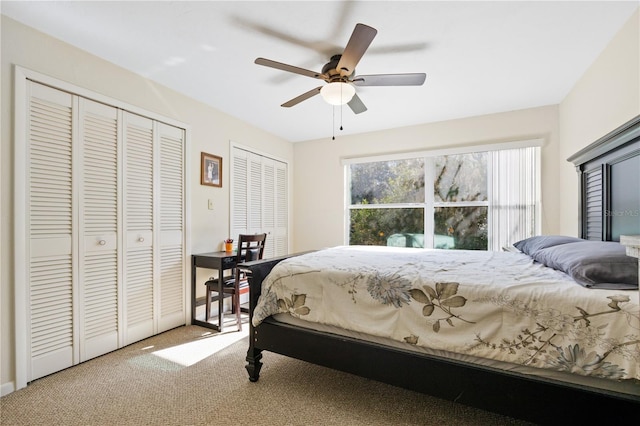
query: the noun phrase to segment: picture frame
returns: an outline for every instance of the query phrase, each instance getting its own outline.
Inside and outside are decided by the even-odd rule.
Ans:
[[[201,152],[201,185],[204,185],[216,187],[222,187],[222,157],[203,152]]]

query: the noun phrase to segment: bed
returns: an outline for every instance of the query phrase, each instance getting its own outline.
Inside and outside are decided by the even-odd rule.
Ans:
[[[640,420],[640,300],[637,287],[638,260],[627,257],[619,262],[620,235],[640,235],[640,117],[636,117],[569,158],[576,166],[580,181],[580,239],[558,236],[537,237],[520,242],[515,249],[503,252],[483,252],[364,247],[337,247],[245,264],[250,282],[250,339],[246,367],[251,381],[259,380],[263,351],[274,352],[456,402],[539,423],[556,423],[588,418],[590,423],[634,421]],[[592,268],[593,260],[605,260],[599,268]],[[635,271],[635,283],[628,277]]]

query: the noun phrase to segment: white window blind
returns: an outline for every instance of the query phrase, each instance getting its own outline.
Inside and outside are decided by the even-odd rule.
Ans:
[[[490,225],[489,250],[498,250],[520,240],[539,234],[539,220],[537,220],[539,204],[539,157],[540,147],[529,147],[516,149],[494,151],[490,153],[490,189],[489,216]]]

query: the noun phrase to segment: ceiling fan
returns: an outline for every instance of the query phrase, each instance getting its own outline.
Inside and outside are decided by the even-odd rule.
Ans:
[[[421,86],[424,82],[427,74],[421,73],[360,75],[355,76],[355,68],[376,35],[378,30],[358,22],[342,54],[333,55],[329,62],[325,64],[320,73],[302,68],[263,58],[257,58],[254,63],[261,65],[326,81],[326,85],[317,87],[294,98],[282,104],[281,107],[291,107],[320,93],[327,102],[333,105],[340,105],[347,104],[355,114],[363,113],[367,108],[355,92],[354,86]]]

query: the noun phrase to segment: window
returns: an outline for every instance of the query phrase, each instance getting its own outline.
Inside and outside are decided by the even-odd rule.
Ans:
[[[452,249],[497,250],[506,245],[535,234],[537,229],[538,148],[532,147],[495,151],[489,151],[431,156],[425,155],[408,158],[377,161],[352,161],[347,164],[348,194],[348,244],[353,245],[379,245]]]

